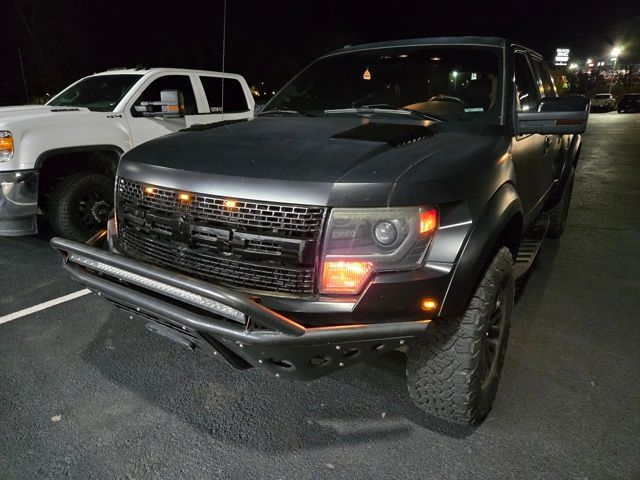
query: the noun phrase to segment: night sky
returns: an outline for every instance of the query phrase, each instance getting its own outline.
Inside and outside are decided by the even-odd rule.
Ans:
[[[640,2],[629,0],[602,2],[552,2],[412,1],[271,1],[227,0],[226,70],[243,74],[250,83],[265,81],[270,88],[277,89],[297,71],[319,55],[349,44],[413,37],[474,34],[508,37],[540,51],[550,60],[556,47],[568,47],[579,57],[604,55],[614,44],[623,43],[628,61],[640,62]],[[221,70],[223,1],[180,2],[120,0],[98,1],[74,0],[2,0],[2,27],[0,31],[0,66],[0,105],[24,103],[25,97],[18,54],[19,48],[23,58],[27,87],[31,96],[56,92],[81,76],[114,67],[165,66]]]

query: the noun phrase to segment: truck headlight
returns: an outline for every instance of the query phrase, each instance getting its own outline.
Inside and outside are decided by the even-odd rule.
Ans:
[[[412,269],[421,265],[433,234],[437,226],[437,212],[435,208],[419,207],[332,209],[324,238],[323,259],[320,286],[321,293],[356,294],[361,290],[373,272]]]
[[[387,246],[391,245],[397,241],[398,235],[398,229],[394,223],[390,221],[384,220],[377,223],[373,230],[374,238],[380,245]]]
[[[13,137],[9,131],[0,131],[0,162],[9,161],[7,160],[11,159],[14,153],[13,141]]]

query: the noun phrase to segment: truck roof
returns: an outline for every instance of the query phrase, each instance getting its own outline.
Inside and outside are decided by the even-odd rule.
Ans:
[[[223,73],[218,71],[201,70],[180,68],[160,67],[154,67],[150,68],[127,68],[107,70],[107,71],[93,73],[91,76],[100,75],[110,75],[129,74],[136,73],[142,75],[153,73],[162,72],[190,73],[223,75]],[[224,76],[236,76],[237,74],[225,71]]]
[[[350,46],[346,46],[342,49],[331,52],[325,55],[325,57],[359,51],[398,47],[406,47],[440,45],[479,46],[488,47],[505,48],[510,45],[517,45],[542,58],[542,55],[534,50],[505,38],[498,37],[478,36],[455,36],[453,37],[430,37],[407,39],[362,44]]]
[[[360,50],[394,47],[430,45],[475,45],[486,46],[503,47],[508,43],[507,39],[495,37],[469,36],[457,36],[455,37],[429,37],[409,39],[404,39],[389,41],[361,44],[352,46],[347,46],[339,50],[329,53],[329,55]]]

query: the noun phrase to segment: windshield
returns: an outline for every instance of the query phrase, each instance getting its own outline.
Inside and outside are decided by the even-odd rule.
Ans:
[[[111,112],[130,89],[143,75],[131,74],[123,74],[121,75],[99,75],[86,78],[79,82],[69,87],[51,100],[48,105],[54,106],[75,107],[86,107],[93,111],[106,112]]]
[[[598,94],[593,98],[598,99],[608,99],[612,96],[609,94]]]
[[[443,46],[437,47],[397,47],[335,55],[315,62],[302,72],[267,104],[262,113],[292,111],[308,115],[357,114],[352,112],[335,112],[341,109],[367,108],[408,109],[450,120],[476,120],[489,123],[499,123],[501,107],[501,63],[498,49]]]

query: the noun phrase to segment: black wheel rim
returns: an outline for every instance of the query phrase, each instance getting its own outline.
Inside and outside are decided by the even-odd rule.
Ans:
[[[76,212],[79,225],[86,231],[92,231],[97,229],[106,223],[111,206],[107,198],[101,192],[92,191],[83,193],[78,199],[76,206]]]
[[[490,314],[482,343],[481,360],[481,383],[483,388],[487,386],[495,375],[497,369],[497,365],[502,349],[504,326],[507,313],[506,302],[506,283],[502,282],[493,299]]]

